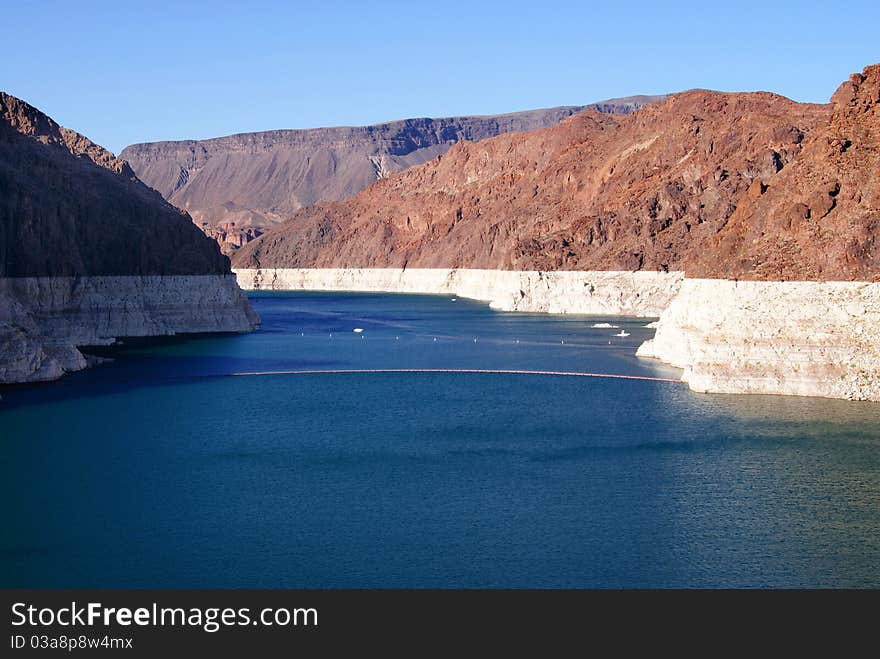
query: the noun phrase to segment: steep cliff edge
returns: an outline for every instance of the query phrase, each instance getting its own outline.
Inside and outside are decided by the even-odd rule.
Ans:
[[[0,92],[0,383],[50,379],[87,365],[77,346],[110,343],[116,336],[139,336],[201,331],[249,331],[259,322],[230,272],[228,259],[180,212],[137,179],[127,164],[83,136],[61,126],[25,102]]]
[[[125,148],[119,156],[129,162],[139,177],[175,205],[188,211],[197,223],[229,253],[307,205],[351,197],[375,181],[443,154],[457,141],[476,141],[512,131],[527,131],[554,125],[564,118],[590,107],[603,113],[626,114],[646,104],[662,100],[661,96],[635,96],[583,106],[570,106],[498,115],[442,118],[417,118],[359,127],[339,127],[247,133],[212,139],[136,144]]]
[[[736,281],[721,279],[688,279],[683,281],[678,293],[661,316],[654,339],[644,343],[638,350],[638,356],[657,358],[683,369],[683,379],[696,391],[718,393],[754,393],[800,395],[880,401],[880,284],[861,282],[820,282]]]

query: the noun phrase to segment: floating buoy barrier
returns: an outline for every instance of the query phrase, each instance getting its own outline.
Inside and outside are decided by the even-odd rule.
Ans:
[[[679,379],[632,375],[565,371],[494,369],[436,369],[426,368],[424,369],[336,369],[318,370],[314,369],[300,370],[241,372],[225,374],[230,377],[245,377],[309,375],[350,374],[482,374],[515,375],[548,376],[598,378],[662,382],[680,384],[684,382]]]

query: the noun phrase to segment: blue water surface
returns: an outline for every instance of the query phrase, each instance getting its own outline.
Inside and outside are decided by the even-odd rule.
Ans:
[[[791,397],[700,395],[675,382],[497,374],[425,373],[363,373],[226,377],[230,373],[305,370],[424,368],[580,371],[677,379],[679,371],[634,356],[635,348],[653,333],[646,320],[499,313],[478,302],[439,296],[293,293],[253,295],[263,328],[251,335],[192,337],[153,342],[134,341],[111,351],[114,361],[50,384],[3,389],[0,405],[0,493],[4,502],[0,546],[0,587],[809,587],[880,586],[880,404]],[[631,336],[614,337],[620,329],[592,328],[598,321],[619,325]]]

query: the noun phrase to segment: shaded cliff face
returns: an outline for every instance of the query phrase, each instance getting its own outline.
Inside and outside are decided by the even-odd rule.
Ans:
[[[844,82],[832,97],[830,118],[809,140],[796,160],[740,200],[737,210],[707,253],[708,258],[694,258],[692,269],[696,276],[728,276],[746,272],[755,279],[797,279],[824,280],[833,279],[880,280],[880,65],[873,65]]]
[[[62,127],[40,111],[18,99],[0,92],[0,277],[108,275],[157,275],[228,274],[229,260],[192,223],[189,217],[163,200],[161,196],[137,179],[128,164],[76,132]]]
[[[0,92],[0,383],[50,380],[86,367],[89,362],[77,347],[110,343],[120,336],[154,336],[196,332],[245,332],[254,329],[260,322],[230,273],[228,258],[188,218],[136,178],[128,164],[81,135],[64,128],[28,104]]]
[[[692,90],[620,118],[588,110],[546,130],[505,135],[477,143],[459,143],[440,158],[377,183],[351,200],[305,208],[289,221],[241,249],[233,260],[238,268],[303,267],[453,267],[534,270],[687,270],[693,264],[714,262],[704,250],[713,245],[742,200],[759,182],[770,182],[794,162],[831,115],[829,106],[799,104],[771,93],[731,94]]]
[[[261,230],[286,219],[300,208],[322,201],[348,199],[377,180],[437,157],[461,140],[475,141],[513,131],[527,131],[555,125],[562,119],[590,107],[606,113],[625,114],[664,97],[639,96],[606,101],[589,106],[564,107],[494,116],[411,119],[364,127],[343,127],[249,133],[207,140],[139,144],[126,147],[119,156],[129,162],[139,177],[174,204],[192,214],[194,220],[229,250],[251,238],[241,231],[250,228]],[[225,225],[221,234],[212,230]]]

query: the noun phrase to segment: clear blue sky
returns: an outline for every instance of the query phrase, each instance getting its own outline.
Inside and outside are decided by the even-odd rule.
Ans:
[[[371,123],[405,117],[498,113],[532,108],[585,103],[609,97],[669,92],[698,87],[725,90],[772,90],[798,100],[824,102],[848,74],[880,60],[880,4],[878,0],[823,2],[778,0],[721,2],[606,1],[602,2],[458,2],[246,2],[126,2],[8,1],[0,13],[0,88],[25,99],[60,121],[116,152],[129,143],[167,139],[200,138],[257,130]]]

